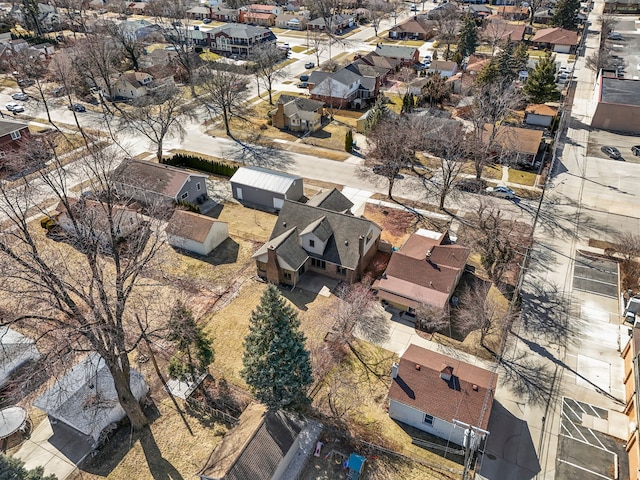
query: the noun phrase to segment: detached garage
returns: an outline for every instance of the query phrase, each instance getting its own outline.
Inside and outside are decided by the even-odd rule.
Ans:
[[[622,132],[630,134],[640,134],[640,81],[636,80],[614,78],[603,76],[602,71],[597,79],[594,98],[592,104],[593,112],[591,126],[598,129]]]
[[[257,167],[240,167],[230,179],[233,197],[240,202],[248,206],[269,211],[279,211],[282,207],[285,200],[299,201],[304,195],[302,177]]]
[[[228,224],[207,216],[183,210],[176,210],[172,216],[165,231],[167,235],[167,242],[174,247],[189,251],[201,255],[207,255],[225,240],[228,238]]]

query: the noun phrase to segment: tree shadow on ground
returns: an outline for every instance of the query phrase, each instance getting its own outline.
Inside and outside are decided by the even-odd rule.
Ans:
[[[235,143],[223,151],[224,158],[245,165],[250,165],[279,170],[286,170],[293,162],[293,158],[290,152],[272,147],[273,140],[265,137],[262,131],[256,130],[246,139],[241,140],[237,138],[230,137]]]
[[[156,442],[151,429],[147,428],[140,432],[139,438],[149,469],[154,480],[184,480],[184,478],[172,464],[162,456],[162,454]]]

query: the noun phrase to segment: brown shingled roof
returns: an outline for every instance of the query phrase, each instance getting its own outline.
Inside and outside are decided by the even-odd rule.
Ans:
[[[212,227],[218,220],[204,215],[184,210],[176,209],[169,222],[165,231],[168,234],[202,243],[205,241]]]
[[[115,171],[116,181],[122,184],[144,189],[169,197],[175,198],[189,178],[191,176],[206,178],[202,175],[194,174],[187,171],[166,165],[144,161],[130,159],[123,162]]]
[[[389,398],[448,422],[454,419],[479,427],[486,430],[489,421],[494,393],[497,382],[497,375],[488,370],[411,344],[400,359],[397,379],[393,379],[389,393]],[[451,369],[452,379],[448,382],[439,376],[444,364]],[[473,385],[479,387],[475,391]],[[420,365],[419,371],[415,365]],[[485,403],[487,408],[483,413]]]

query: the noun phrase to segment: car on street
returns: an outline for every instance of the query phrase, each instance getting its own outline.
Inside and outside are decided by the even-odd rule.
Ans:
[[[309,85],[307,81],[304,81],[297,84],[298,89],[299,88],[308,88]]]
[[[309,78],[309,76],[308,74],[304,74],[299,77],[299,78],[301,82],[308,82]]]
[[[83,105],[75,103],[76,104],[69,105],[67,108],[76,112],[86,112],[86,108]]]
[[[631,150],[635,157],[636,156],[640,156],[640,145],[636,145],[632,147],[631,146]]]
[[[601,151],[611,158],[614,159],[621,159],[622,157],[621,153],[620,152],[616,147],[608,146],[602,146]]]
[[[308,62],[305,64],[305,68],[307,69],[311,69],[315,67],[315,63],[313,62]]]
[[[15,100],[22,101],[26,101],[30,98],[24,93],[20,92],[12,94],[12,99]]]
[[[417,7],[414,3],[414,5],[412,5],[410,9],[412,12],[416,12],[417,11]]]
[[[607,37],[610,40],[621,40],[623,39],[622,35],[618,32],[613,31],[615,32],[610,32]]]
[[[9,111],[18,113],[23,112],[24,112],[24,106],[20,104],[12,102],[7,104],[6,105],[6,109]]]
[[[203,24],[209,24],[213,21],[209,18],[205,18],[204,20],[203,18]]]
[[[31,86],[35,84],[35,80],[31,79],[19,79],[17,82],[19,86],[24,87],[22,88]]]
[[[489,194],[500,198],[511,199],[516,198],[515,192],[509,188],[505,186],[499,186],[495,187],[488,187],[484,190]]]

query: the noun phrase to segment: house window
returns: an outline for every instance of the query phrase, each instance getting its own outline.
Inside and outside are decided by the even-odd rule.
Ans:
[[[292,277],[291,273],[289,272],[284,272],[284,279],[287,280],[291,281]]]
[[[425,413],[423,422],[429,426],[432,426],[433,424],[434,418],[432,415],[426,414]]]
[[[346,276],[347,272],[347,270],[346,268],[341,266],[337,266],[336,270],[337,274],[342,276]]]
[[[323,260],[312,258],[311,262],[312,266],[316,268],[325,270],[326,268],[326,262]]]
[[[312,248],[316,247],[315,246],[315,241],[312,239],[310,239],[309,242],[309,246]]]
[[[21,138],[21,136],[20,131],[14,131],[16,132],[11,132],[11,137],[13,140],[17,140]]]
[[[200,191],[201,189],[201,185],[199,181],[196,186],[197,190]]]
[[[183,200],[187,198],[188,198],[189,192],[186,192],[182,194],[180,198]]]

